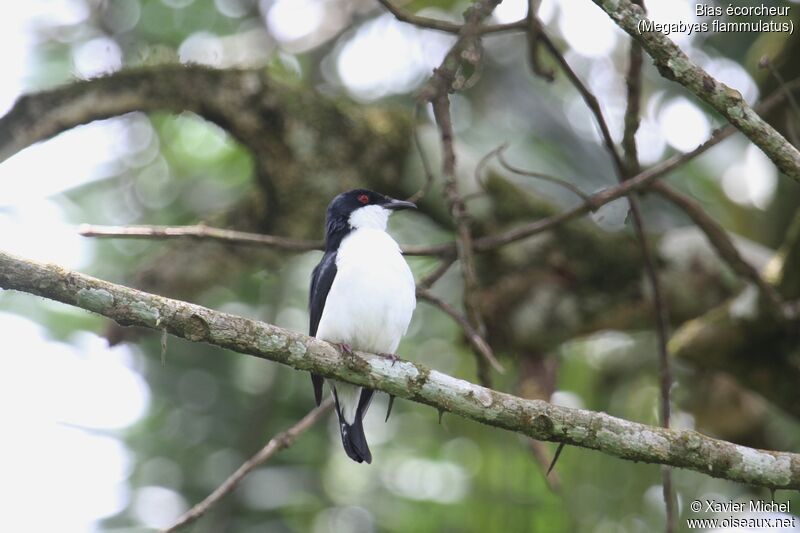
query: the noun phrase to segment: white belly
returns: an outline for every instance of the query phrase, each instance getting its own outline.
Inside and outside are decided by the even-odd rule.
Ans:
[[[353,349],[377,353],[394,353],[402,337],[406,332],[416,304],[415,295],[415,285],[412,274],[395,241],[385,231],[363,228],[354,231],[343,239],[337,254],[337,272],[327,298],[317,332],[316,337],[331,342],[349,344]]]

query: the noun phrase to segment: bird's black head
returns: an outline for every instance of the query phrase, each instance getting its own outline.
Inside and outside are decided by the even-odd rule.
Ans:
[[[340,194],[333,199],[327,208],[326,231],[326,249],[337,249],[343,237],[354,229],[367,227],[376,229],[385,230],[388,218],[392,211],[413,208],[417,207],[412,202],[397,200],[379,193],[365,189],[355,189]]]

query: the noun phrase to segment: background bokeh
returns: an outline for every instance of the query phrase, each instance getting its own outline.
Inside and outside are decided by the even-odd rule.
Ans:
[[[147,531],[168,525],[193,503],[202,499],[272,435],[294,424],[313,404],[308,375],[261,360],[171,338],[163,355],[160,336],[143,332],[109,347],[120,333],[98,316],[23,294],[1,292],[0,297],[0,530],[19,532]],[[194,532],[257,532],[654,531],[663,527],[659,467],[622,461],[586,450],[567,448],[558,464],[559,492],[547,484],[526,439],[450,416],[400,400],[389,423],[382,422],[386,396],[379,395],[365,424],[375,459],[369,468],[350,462],[341,450],[334,421],[328,418],[247,478],[241,487],[194,526]],[[0,20],[0,115],[22,94],[131,67],[176,63],[264,69],[273,77],[316,90],[322,96],[412,111],[415,93],[447,51],[454,37],[405,25],[368,0],[31,0],[7,5]],[[223,130],[191,114],[135,113],[74,129],[24,151],[0,165],[0,249],[130,285],[154,275],[168,242],[88,239],[77,236],[78,224],[188,224],[209,220],[238,205],[254,188],[252,156]],[[487,36],[480,83],[452,97],[460,169],[469,190],[472,170],[483,155],[505,141],[515,164],[564,176],[591,193],[615,181],[589,111],[563,75],[550,84],[530,74],[524,34]],[[735,136],[673,176],[671,181],[695,196],[726,228],[752,241],[753,254],[764,259],[779,245],[800,195],[759,150]],[[646,329],[597,331],[561,342],[543,355],[559,364],[553,402],[599,410],[650,424],[657,422],[657,364],[652,331]],[[307,283],[319,253],[288,254],[264,267],[257,254],[210,248],[208,254],[231,254],[243,264],[209,260],[214,283],[182,289],[201,304],[305,332]],[[543,0],[538,14],[573,66],[599,98],[615,139],[620,140],[625,101],[626,37],[592,2]],[[643,165],[695,147],[722,122],[677,86],[662,79],[646,59],[642,125],[637,137]],[[787,34],[672,34],[691,58],[753,103],[775,83],[756,66],[760,56],[798,57],[798,39]],[[735,416],[724,433],[697,415],[693,368],[678,365],[674,424],[773,449],[800,450],[800,424],[756,396],[746,397],[760,423],[739,428]],[[420,304],[399,354],[474,382],[475,361],[454,323],[433,308]],[[702,495],[719,499],[769,497],[769,493],[679,470],[674,477],[681,506]],[[404,243],[440,242],[452,237],[447,226],[412,216],[392,220],[392,232]],[[649,226],[666,236],[677,236],[688,221],[663,203],[646,202]],[[657,21],[696,21],[693,1],[649,0],[648,12]],[[467,3],[448,0],[412,1],[404,9],[457,22]],[[624,201],[592,216],[602,232],[626,234]],[[575,200],[549,184],[519,180],[518,186],[559,206]],[[520,362],[508,353],[499,353],[510,372],[496,377],[495,388],[519,393]],[[494,22],[512,22],[526,15],[525,0],[505,0],[493,14]],[[439,143],[427,116],[419,130],[426,152],[436,165]],[[460,300],[458,272],[450,272],[436,290],[453,303]],[[421,180],[418,156],[410,150],[402,174],[415,182]],[[430,259],[409,259],[417,276],[432,269]],[[776,499],[792,498],[792,509],[800,509],[798,495],[778,492]],[[798,64],[778,63],[788,79]],[[796,22],[800,5],[788,1]]]

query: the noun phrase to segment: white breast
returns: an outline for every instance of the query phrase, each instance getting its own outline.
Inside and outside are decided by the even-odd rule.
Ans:
[[[332,342],[349,344],[353,349],[378,353],[394,353],[402,337],[406,333],[415,305],[415,285],[412,274],[395,241],[384,231],[371,228],[361,228],[354,231],[343,239],[337,254],[337,272],[326,301],[316,336],[321,339]]]

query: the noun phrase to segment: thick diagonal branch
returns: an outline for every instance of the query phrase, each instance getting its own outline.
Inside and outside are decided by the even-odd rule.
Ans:
[[[800,454],[758,450],[710,438],[694,431],[665,429],[629,421],[602,413],[556,406],[540,400],[528,400],[488,389],[408,361],[392,362],[381,356],[363,353],[343,355],[328,343],[271,325],[117,285],[51,265],[24,259],[0,252],[0,288],[27,292],[95,312],[123,324],[162,330],[194,342],[203,342],[288,365],[294,368],[373,388],[492,426],[520,433],[541,440],[560,442],[595,450],[627,460],[662,464],[692,469],[712,476],[755,485],[775,488],[800,489]]]
[[[0,162],[26,147],[79,125],[135,111],[192,111],[216,123],[244,142],[248,139],[245,134],[256,127],[257,119],[250,119],[253,124],[246,124],[247,118],[243,114],[240,123],[231,122],[236,110],[245,102],[269,92],[269,80],[255,71],[217,70],[197,66],[187,67],[177,65],[127,70],[112,75],[74,83],[52,90],[23,96],[15,104],[11,111],[0,119]]]

